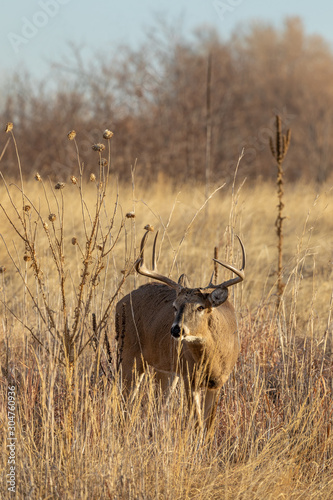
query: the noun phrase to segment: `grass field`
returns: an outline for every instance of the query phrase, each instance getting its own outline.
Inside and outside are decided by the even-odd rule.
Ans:
[[[8,489],[10,450],[7,446],[10,429],[16,437],[14,453],[16,498],[141,499],[331,499],[333,495],[333,441],[332,434],[333,348],[332,309],[333,195],[331,186],[311,186],[303,183],[285,186],[284,259],[284,293],[279,311],[276,306],[277,239],[275,225],[277,199],[275,185],[262,182],[250,186],[242,176],[241,164],[234,185],[223,185],[206,203],[203,185],[175,187],[165,179],[154,185],[130,179],[127,185],[117,185],[116,176],[112,173],[107,184],[104,170],[89,180],[91,172],[82,172],[82,180],[58,179],[67,183],[57,190],[48,180],[24,179],[23,190],[21,180],[1,185],[1,240],[0,244],[1,318],[1,469],[0,498],[15,497]],[[193,286],[207,285],[213,270],[214,246],[218,247],[219,259],[238,264],[241,256],[234,234],[240,235],[247,250],[246,280],[232,289],[231,298],[237,311],[241,349],[239,360],[221,396],[212,440],[208,441],[187,412],[181,384],[166,406],[155,396],[152,376],[148,373],[132,405],[124,405],[116,372],[112,383],[101,373],[100,364],[108,372],[103,338],[107,333],[113,352],[113,369],[116,361],[113,309],[119,297],[146,281],[131,271],[146,224],[159,228],[159,270],[176,278],[185,271]],[[99,342],[87,343],[93,334],[91,313],[96,313]],[[70,337],[76,327],[75,341]]]

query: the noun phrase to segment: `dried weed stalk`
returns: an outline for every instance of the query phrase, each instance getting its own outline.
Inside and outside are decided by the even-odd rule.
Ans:
[[[278,277],[277,286],[277,306],[279,307],[284,287],[283,280],[282,266],[283,254],[283,222],[285,218],[283,214],[284,205],[283,201],[284,187],[284,178],[283,162],[287,153],[290,144],[291,134],[290,128],[287,131],[285,136],[282,132],[282,124],[280,116],[276,114],[276,142],[275,146],[271,137],[270,138],[270,146],[271,152],[276,161],[278,170],[277,169],[278,203],[278,215],[275,223],[278,239],[278,266],[277,273]]]

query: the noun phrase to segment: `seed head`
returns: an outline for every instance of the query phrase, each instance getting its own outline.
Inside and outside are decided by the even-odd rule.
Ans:
[[[96,178],[95,174],[91,173],[90,176],[90,180],[91,182],[95,182]]]
[[[108,165],[108,160],[104,158],[99,159],[99,163],[98,161],[99,166],[103,167],[107,167]]]
[[[100,251],[104,250],[103,249],[103,246],[101,245],[97,245],[97,249]]]
[[[27,212],[29,212],[31,208],[31,206],[29,205],[25,205],[24,207],[24,211]]]
[[[43,222],[43,226],[46,232],[47,230],[48,232],[49,227],[47,223],[48,222]]]
[[[49,221],[54,222],[56,219],[56,215],[52,213],[48,216]]]
[[[65,187],[65,183],[63,182],[59,182],[55,185],[55,189],[59,190],[64,188]]]
[[[131,212],[126,213],[126,218],[132,219],[130,218],[135,218],[135,214],[132,210]]]
[[[40,182],[42,180],[40,174],[38,173],[35,174],[35,179]]]
[[[27,262],[31,260],[31,259],[30,255],[26,254],[23,256],[23,260]]]
[[[92,149],[95,151],[101,152],[105,149],[105,145],[101,143],[97,143],[92,146]]]
[[[73,174],[70,178],[72,183],[75,184],[77,184],[78,180]]]
[[[12,131],[13,129],[13,124],[12,122],[8,122],[6,125],[5,132],[8,133]]]
[[[77,243],[77,238],[75,237],[73,237],[71,241],[72,241],[72,245],[76,245]]]
[[[76,132],[75,130],[71,130],[67,135],[68,140],[73,141],[76,136]]]
[[[149,224],[145,225],[144,228],[145,230],[153,232],[154,231],[154,227]]]
[[[103,134],[103,138],[108,140],[111,139],[114,134],[113,133],[113,132],[108,129],[106,129]]]
[[[6,271],[6,267],[4,266],[0,266],[0,274],[4,273]]]

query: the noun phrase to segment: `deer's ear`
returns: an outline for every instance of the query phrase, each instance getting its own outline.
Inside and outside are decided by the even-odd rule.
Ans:
[[[178,282],[178,283],[181,287],[188,288],[190,287],[190,284],[188,279],[186,275],[184,274],[183,274],[179,277]]]
[[[214,289],[209,296],[208,299],[212,307],[217,307],[226,301],[228,297],[228,288],[223,287],[219,287],[215,289]]]

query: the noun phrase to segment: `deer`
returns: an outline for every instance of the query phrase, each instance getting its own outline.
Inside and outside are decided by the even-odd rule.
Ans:
[[[119,317],[123,328],[121,377],[124,388],[128,391],[137,380],[137,386],[144,376],[146,365],[152,367],[163,392],[175,387],[175,383],[182,376],[190,410],[194,409],[199,427],[209,430],[214,419],[220,391],[234,368],[240,350],[235,310],[228,298],[228,289],[244,280],[245,258],[245,250],[242,242],[237,235],[242,253],[242,264],[241,269],[215,259],[216,263],[233,272],[237,276],[218,284],[212,284],[214,272],[207,287],[191,288],[187,276],[182,273],[177,282],[158,273],[156,263],[156,250],[157,232],[153,244],[151,269],[147,268],[144,262],[144,250],[149,232],[147,230],[140,243],[140,255],[134,266],[139,274],[154,280],[135,289],[121,299],[116,306],[116,324],[119,336]]]

